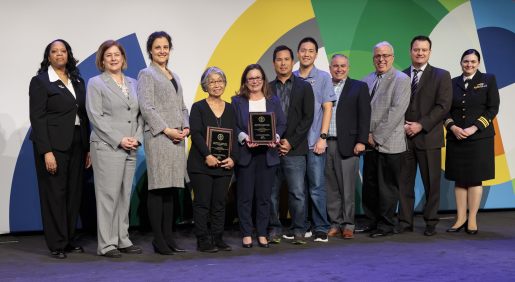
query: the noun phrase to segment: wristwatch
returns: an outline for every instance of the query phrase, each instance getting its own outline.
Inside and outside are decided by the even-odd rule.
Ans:
[[[320,136],[320,138],[325,139],[327,139],[327,134],[326,133],[322,133]]]

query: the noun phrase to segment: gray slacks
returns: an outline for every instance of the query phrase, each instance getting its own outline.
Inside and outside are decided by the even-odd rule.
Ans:
[[[341,154],[336,140],[327,140],[325,172],[324,170],[326,191],[327,211],[330,221],[332,229],[342,231],[346,228],[354,232],[355,226],[354,222],[355,212],[355,192],[359,168],[359,156],[355,156],[344,158]]]
[[[120,148],[114,149],[109,145],[98,142],[92,142],[90,146],[91,157],[94,174],[95,191],[97,211],[97,221],[98,245],[97,254],[102,255],[111,250],[119,248],[126,248],[133,245],[129,238],[128,230],[129,226],[129,218],[128,214],[130,205],[130,199],[137,158],[137,151],[133,150],[129,152]]]

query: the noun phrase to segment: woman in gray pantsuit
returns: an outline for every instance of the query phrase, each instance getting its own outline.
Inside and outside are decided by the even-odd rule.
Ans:
[[[185,156],[185,138],[189,133],[189,115],[183,100],[183,89],[176,74],[171,72],[167,67],[171,46],[171,37],[165,32],[153,32],[147,40],[147,51],[152,62],[148,68],[142,70],[138,76],[138,89],[140,109],[145,121],[145,147],[148,177],[148,211],[150,223],[154,232],[154,239],[152,243],[155,252],[164,255],[171,255],[175,252],[185,252],[175,244],[172,235],[173,207],[172,188],[184,188]]]
[[[143,130],[144,122],[140,113],[136,91],[137,87],[137,81],[122,74],[122,70],[127,69],[126,55],[123,47],[117,41],[109,40],[101,44],[97,52],[96,63],[98,70],[104,73],[89,80],[87,89],[86,104],[87,113],[93,128],[90,140],[90,148],[95,180],[95,188],[97,211],[98,237],[98,245],[97,254],[116,259],[122,256],[120,252],[138,254],[142,252],[141,248],[133,245],[129,238],[128,232],[129,222],[128,214],[130,203],[130,199],[137,158],[137,149],[143,141]]]

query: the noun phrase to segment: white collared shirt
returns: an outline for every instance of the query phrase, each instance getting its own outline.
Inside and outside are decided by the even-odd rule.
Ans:
[[[418,73],[417,74],[418,81],[420,82],[421,77],[423,72],[427,66],[427,61],[426,64],[420,68]],[[412,66],[414,65],[411,65],[411,82],[413,82],[413,78],[414,78],[413,74],[413,70],[416,69]]]
[[[475,73],[468,77],[463,76],[463,80],[464,82],[468,79],[472,80],[472,79],[476,73],[477,71]],[[468,83],[465,83],[464,87],[465,86],[466,89],[468,87]]]
[[[68,79],[68,84],[61,80],[60,78],[55,71],[51,65],[48,68],[48,72],[49,80],[50,82],[54,82],[60,79],[63,83],[72,94],[76,99],[76,95],[74,90],[73,85],[71,81],[71,78]],[[80,125],[80,119],[77,114],[76,116],[75,125],[81,126]]]

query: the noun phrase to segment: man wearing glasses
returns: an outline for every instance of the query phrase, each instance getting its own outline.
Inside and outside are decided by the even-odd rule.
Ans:
[[[371,106],[371,118],[368,142],[369,147],[364,158],[362,195],[363,207],[367,221],[366,225],[354,232],[371,232],[370,237],[375,238],[393,235],[394,215],[396,211],[399,193],[399,178],[406,149],[406,136],[404,132],[405,115],[410,99],[410,77],[393,67],[394,57],[393,47],[386,41],[377,44],[373,50],[373,63],[376,71],[362,79],[368,86],[370,90]]]
[[[292,222],[288,236],[293,236],[293,244],[305,244],[304,237],[306,230],[304,226],[305,218],[305,190],[306,156],[308,152],[308,132],[313,122],[314,110],[313,105],[315,101],[312,88],[310,84],[292,74],[292,70],[294,63],[292,50],[286,46],[280,45],[273,52],[273,63],[277,78],[269,83],[273,93],[281,100],[284,114],[287,120],[287,128],[278,145],[280,160],[280,167],[277,172],[272,189],[272,193],[270,209],[270,219],[268,227],[268,243],[281,243],[282,225],[278,218],[279,206],[279,196],[282,180],[282,174],[284,174],[289,192],[289,210]]]

